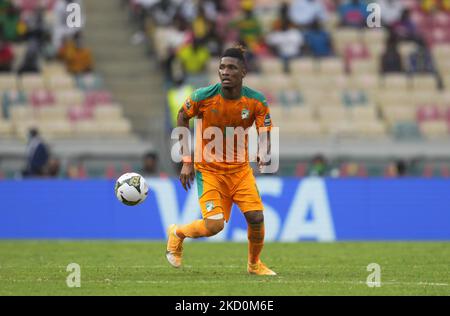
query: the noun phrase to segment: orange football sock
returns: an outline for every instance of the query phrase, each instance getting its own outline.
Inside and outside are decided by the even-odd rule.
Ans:
[[[265,231],[264,222],[259,224],[248,224],[248,238],[249,242],[248,253],[248,259],[249,263],[254,264],[258,262],[260,254],[263,248],[264,244],[264,239]]]
[[[183,239],[187,237],[191,238],[208,237],[213,235],[207,228],[204,220],[203,219],[201,220],[197,220],[192,222],[192,223],[177,227],[176,233],[179,237]]]

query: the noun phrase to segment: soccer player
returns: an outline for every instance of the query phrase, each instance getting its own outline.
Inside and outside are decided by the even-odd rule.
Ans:
[[[239,142],[234,146],[233,161],[226,161],[225,156],[225,150],[216,149],[214,156],[224,158],[211,161],[194,159],[195,169],[191,155],[183,155],[183,164],[180,176],[180,180],[185,190],[189,190],[194,179],[194,174],[197,181],[199,200],[203,219],[195,221],[189,224],[179,226],[174,224],[169,227],[166,257],[172,266],[178,268],[182,263],[183,242],[185,238],[209,237],[218,234],[224,227],[224,223],[229,221],[232,204],[236,204],[244,214],[248,227],[248,261],[247,270],[250,274],[263,275],[277,275],[260,261],[260,256],[264,243],[264,224],[263,205],[257,187],[253,172],[248,160],[248,137],[245,136],[244,148],[240,147],[245,153],[245,159],[238,159],[239,153]],[[266,99],[262,94],[243,85],[243,79],[246,74],[246,63],[244,55],[244,50],[240,47],[225,50],[220,60],[219,73],[220,83],[196,90],[186,101],[178,112],[177,126],[189,128],[189,120],[195,116],[201,120],[201,131],[197,125],[196,152],[195,158],[199,150],[203,156],[203,150],[209,141],[197,136],[203,135],[203,131],[209,127],[216,127],[223,132],[223,144],[225,149],[227,139],[235,137],[235,133],[229,134],[227,127],[248,129],[255,123],[258,130],[259,144],[263,138],[267,140],[267,147],[270,148],[270,130],[272,123]],[[260,170],[267,164],[258,156],[258,166]]]

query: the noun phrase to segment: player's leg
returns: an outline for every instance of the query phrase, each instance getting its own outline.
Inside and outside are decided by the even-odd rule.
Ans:
[[[203,218],[184,225],[170,225],[168,232],[168,241],[166,255],[167,259],[172,266],[177,267],[181,266],[183,249],[182,245],[185,238],[191,238],[210,237],[222,231],[224,227],[224,222],[227,217],[226,213],[229,213],[228,202],[224,201],[224,197],[221,191],[219,179],[215,175],[197,172],[196,177],[198,187],[199,199]]]
[[[248,211],[244,213],[247,223],[248,240],[249,244],[248,251],[248,264],[255,264],[259,261],[261,252],[263,248],[264,244],[265,229],[264,222],[264,215],[261,209],[257,211]]]
[[[251,168],[240,175],[240,181],[238,181],[233,193],[233,200],[239,207],[244,214],[247,222],[248,238],[248,272],[253,274],[262,275],[275,275],[277,274],[265,266],[260,259],[260,255],[264,246],[264,240],[265,232],[263,206]]]
[[[183,239],[187,237],[190,238],[209,237],[218,234],[224,227],[224,212],[226,209],[223,204],[224,196],[225,192],[223,190],[220,176],[205,172],[196,171],[196,177],[199,200],[203,219],[195,221],[187,225],[179,226],[176,230],[176,234]]]
[[[224,217],[222,213],[220,213],[207,218],[196,220],[191,223],[177,227],[175,233],[179,238],[184,239],[187,237],[191,238],[210,237],[215,235],[222,231],[224,227]]]
[[[196,220],[188,224],[179,226],[175,224],[171,225],[168,230],[168,239],[166,253],[166,258],[172,266],[177,268],[181,266],[182,262],[183,242],[185,238],[192,238],[209,237],[215,235],[224,229],[224,217],[222,213],[204,219]]]

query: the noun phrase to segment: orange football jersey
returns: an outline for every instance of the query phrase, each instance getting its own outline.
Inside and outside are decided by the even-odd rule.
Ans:
[[[225,99],[222,94],[222,84],[215,84],[195,91],[186,101],[183,105],[184,111],[189,118],[197,117],[195,148],[195,168],[198,170],[222,174],[238,172],[249,165],[248,153],[248,135],[239,138],[230,128],[244,130],[249,129],[254,123],[258,129],[265,128],[269,131],[272,126],[269,108],[263,94],[244,86],[241,91],[241,96],[237,99]],[[222,146],[214,146],[220,143]],[[218,139],[215,137],[223,137]]]

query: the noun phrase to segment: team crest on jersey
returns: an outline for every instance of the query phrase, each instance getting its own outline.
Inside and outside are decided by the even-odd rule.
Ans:
[[[206,208],[208,212],[212,211],[214,207],[214,203],[213,201],[210,201],[206,202]]]
[[[241,113],[241,118],[244,119],[248,119],[249,117],[249,110],[247,109],[243,109]]]
[[[190,100],[187,100],[185,104],[188,111],[189,109],[190,111],[191,105]]]

